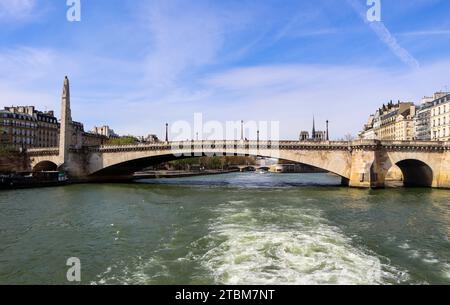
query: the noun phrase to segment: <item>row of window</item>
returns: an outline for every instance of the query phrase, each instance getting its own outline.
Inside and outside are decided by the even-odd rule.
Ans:
[[[56,136],[57,136],[59,135],[60,134],[54,131],[43,130],[39,130],[38,133],[40,135]]]
[[[444,128],[437,130],[433,131],[433,139],[436,139],[444,137],[449,137],[450,135],[450,128]]]
[[[448,124],[449,122],[450,124],[450,115],[447,119],[447,117],[442,117],[442,119],[440,118],[432,120],[432,127],[435,127]]]
[[[5,126],[12,126],[28,128],[37,128],[38,126],[37,124],[32,122],[26,121],[7,120],[2,120],[4,121],[0,121],[0,125]]]
[[[13,137],[12,141],[14,145],[15,144],[25,144],[30,145],[34,144],[34,139],[32,138],[25,138],[17,137]]]
[[[435,108],[433,109],[432,110],[432,115],[436,116],[437,115],[443,114],[449,112],[450,112],[450,106],[448,103],[447,105],[443,105]]]
[[[55,118],[46,117],[38,116],[38,120],[42,122],[46,122],[55,124],[57,123],[57,119]]]
[[[58,127],[58,125],[56,124],[43,123],[39,123],[38,125],[41,129],[42,128],[57,129]]]
[[[35,132],[34,130],[26,129],[17,129],[13,128],[9,129],[10,128],[5,128],[2,130],[6,133],[9,133],[11,130],[11,134],[14,135],[31,136],[35,137]]]
[[[19,120],[34,121],[34,119],[32,117],[25,115],[13,113],[8,113],[2,112],[4,113],[1,113],[0,117],[5,118],[10,118]]]

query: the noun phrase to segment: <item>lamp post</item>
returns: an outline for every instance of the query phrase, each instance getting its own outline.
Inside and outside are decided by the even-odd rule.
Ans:
[[[165,141],[168,142],[169,141],[168,136],[168,123],[166,123],[166,132]]]
[[[328,142],[329,140],[329,122],[330,121],[326,120],[326,138]]]

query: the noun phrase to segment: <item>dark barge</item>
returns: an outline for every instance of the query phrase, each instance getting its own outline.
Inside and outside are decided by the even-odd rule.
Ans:
[[[68,178],[65,172],[53,171],[44,171],[40,172],[24,172],[4,174],[0,174],[0,190],[11,189],[31,188],[40,187],[59,186],[64,185],[68,183]]]

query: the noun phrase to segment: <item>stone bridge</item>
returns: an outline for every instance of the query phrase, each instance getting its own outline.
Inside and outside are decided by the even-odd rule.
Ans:
[[[64,158],[64,163],[58,148],[32,149],[27,151],[30,167],[36,171],[62,168],[74,179],[111,181],[115,180],[132,179],[133,173],[152,165],[177,159],[204,156],[230,156],[235,155],[256,156],[281,159],[313,166],[330,172],[340,176],[345,184],[352,187],[373,188],[384,187],[386,174],[395,164],[402,170],[405,186],[420,186],[442,188],[450,188],[450,143],[444,142],[417,142],[362,140],[353,142],[337,141],[310,142],[290,141],[195,141],[115,146],[102,146],[77,150],[69,149]]]

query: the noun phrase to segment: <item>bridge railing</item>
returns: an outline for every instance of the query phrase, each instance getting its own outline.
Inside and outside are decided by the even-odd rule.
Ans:
[[[263,148],[278,149],[298,147],[303,147],[307,148],[316,147],[348,147],[351,142],[343,141],[269,141],[263,141],[249,140],[245,141],[239,140],[216,141],[212,140],[207,140],[203,141],[180,141],[151,143],[146,143],[127,145],[105,145],[95,148],[90,149],[97,151],[126,150],[130,149],[133,150],[145,149],[160,150],[165,150],[189,148],[210,148],[214,149],[221,148]]]
[[[277,141],[270,141],[265,140],[261,141],[251,140],[246,141],[238,140],[206,140],[202,141],[179,141],[151,143],[144,143],[124,145],[105,145],[86,148],[88,152],[103,152],[147,150],[186,150],[186,149],[219,151],[223,149],[257,149],[261,150],[265,149],[276,150],[314,149],[335,150],[349,149],[361,147],[376,147],[380,146],[389,149],[427,149],[442,150],[450,149],[450,142],[426,141],[390,141],[368,140],[344,141],[291,141],[287,140]],[[27,153],[34,155],[51,155],[58,154],[60,148],[56,147],[49,147],[47,148],[33,148],[27,149]]]
[[[385,141],[381,142],[376,140],[337,141],[290,141],[286,140],[278,141],[263,141],[249,140],[245,141],[239,140],[215,140],[205,140],[203,141],[177,141],[153,143],[145,143],[126,145],[105,145],[92,149],[97,150],[120,150],[146,148],[161,149],[186,148],[190,147],[199,148],[206,147],[211,148],[226,147],[230,148],[235,147],[270,147],[274,148],[295,147],[304,147],[308,148],[315,147],[340,147],[338,148],[366,145],[420,145],[422,142],[394,141]],[[436,142],[423,142],[423,145],[430,145],[434,146],[439,145],[443,145]]]
[[[46,148],[30,148],[26,150],[26,153],[31,156],[39,156],[58,155],[59,153],[59,148],[57,147],[50,147]]]
[[[59,148],[57,147],[47,147],[45,148],[28,148],[27,151],[30,152],[35,152],[50,151],[59,150]]]
[[[381,146],[426,146],[441,147],[448,146],[450,142],[432,141],[380,141]]]

